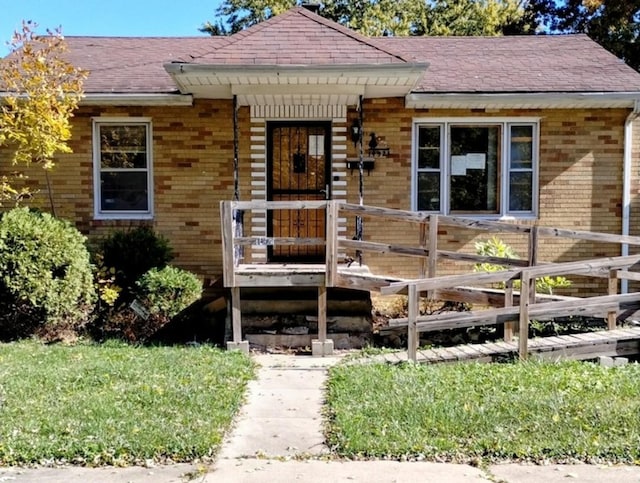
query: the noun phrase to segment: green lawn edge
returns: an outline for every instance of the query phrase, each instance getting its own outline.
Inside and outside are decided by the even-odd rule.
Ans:
[[[186,462],[214,457],[243,400],[248,381],[255,377],[255,366],[247,356],[237,351],[229,352],[205,345],[197,347],[175,346],[144,347],[115,343],[101,345],[88,343],[73,346],[49,345],[30,341],[0,344],[0,465],[57,464],[74,464],[90,466],[144,464],[150,460],[157,462]]]
[[[383,458],[465,462],[499,462],[504,461],[617,463],[640,464],[640,365],[636,364],[610,368],[587,362],[566,362],[558,363],[526,362],[507,364],[481,364],[473,363],[438,365],[344,364],[330,368],[327,384],[326,434],[329,445],[337,455],[352,458]]]

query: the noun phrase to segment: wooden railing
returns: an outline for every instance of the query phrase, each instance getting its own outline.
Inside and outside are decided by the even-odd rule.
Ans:
[[[622,310],[640,310],[640,293],[617,294],[617,279],[636,277],[636,273],[629,274],[628,269],[638,267],[640,263],[640,255],[571,262],[513,269],[489,273],[481,273],[392,283],[387,287],[381,287],[381,294],[394,294],[406,289],[408,293],[408,318],[390,321],[390,327],[408,327],[408,352],[410,360],[416,360],[419,332],[495,324],[508,324],[516,318],[519,322],[519,336],[518,340],[519,356],[523,359],[527,357],[529,324],[531,318],[544,318],[574,315],[600,315],[606,313],[609,329],[615,328],[617,313]],[[520,279],[521,287],[519,304],[514,307],[509,295],[505,294],[505,307],[464,313],[453,313],[424,316],[418,316],[419,298],[420,292],[434,290],[440,288],[451,288],[460,284],[473,285],[500,282],[512,282]],[[552,301],[536,302],[534,296],[527,297],[522,294],[532,293],[536,278],[556,275],[578,275],[600,277],[609,276],[610,295]]]
[[[239,285],[246,286],[238,273],[244,247],[286,245],[325,244],[326,257],[322,272],[313,279],[282,278],[278,286],[305,284],[319,286],[318,305],[319,340],[326,341],[326,287],[338,287],[379,291],[382,295],[403,293],[408,294],[408,317],[390,321],[390,327],[407,327],[409,359],[416,360],[419,332],[483,325],[504,324],[504,340],[511,340],[517,324],[519,331],[519,355],[526,359],[528,344],[528,326],[531,318],[573,315],[597,315],[606,317],[609,329],[615,328],[618,312],[640,310],[640,293],[618,294],[618,279],[639,281],[640,255],[601,258],[561,263],[540,263],[538,259],[540,239],[547,237],[640,246],[640,237],[626,236],[471,219],[328,201],[230,202],[221,203],[223,264],[225,286],[232,288],[232,311],[234,342],[239,342],[241,337]],[[259,210],[282,210],[326,210],[326,238],[244,236],[243,212]],[[526,238],[527,259],[517,259],[485,256],[442,249],[438,247],[438,232],[442,227],[501,233],[519,234]],[[383,243],[372,239],[356,240],[339,235],[339,226],[348,217],[372,218],[417,225],[417,238],[413,244],[409,239],[400,244]],[[395,274],[370,274],[346,270],[341,254],[354,252],[398,255],[415,258],[415,278],[400,278]],[[535,291],[536,279],[562,275],[607,278],[607,295],[580,298],[542,296]],[[420,298],[424,296],[443,300],[466,301],[494,308],[483,310],[420,316],[419,311]],[[494,272],[475,273],[472,268],[462,275],[438,275],[438,263],[441,259],[474,264],[488,263],[510,268]],[[490,290],[487,285],[503,283],[504,291]],[[521,284],[520,292],[514,291],[513,285],[516,280]],[[255,283],[268,283],[268,276]]]
[[[235,276],[236,270],[243,258],[243,248],[249,246],[263,247],[281,245],[297,246],[312,245],[325,245],[325,238],[278,237],[260,236],[244,236],[244,216],[245,212],[279,210],[327,210],[327,201],[223,201],[220,206],[221,212],[222,234],[223,269],[224,283],[226,287],[234,287],[236,283]]]
[[[317,287],[318,293],[318,339],[311,342],[314,355],[329,355],[332,351],[332,342],[327,339],[327,288],[325,282],[324,266],[312,269],[290,266],[284,266],[275,271],[266,264],[245,264],[250,267],[243,272],[242,265],[245,247],[272,247],[278,245],[296,246],[325,245],[325,238],[282,237],[266,236],[245,236],[244,219],[245,212],[280,210],[327,210],[327,201],[254,201],[250,202],[230,201],[222,201],[220,208],[221,212],[223,267],[224,286],[231,288],[232,341],[228,343],[227,347],[248,351],[248,343],[242,339],[241,304],[240,287],[277,286],[281,287],[302,285]],[[258,266],[265,268],[257,271]]]
[[[529,318],[574,315],[605,315],[609,329],[615,328],[618,311],[640,309],[640,293],[618,294],[618,279],[640,280],[640,273],[628,270],[640,269],[640,255],[602,258],[560,263],[538,264],[539,240],[543,237],[551,237],[640,246],[640,237],[522,225],[493,221],[427,214],[383,208],[329,202],[327,220],[336,226],[342,212],[360,216],[419,224],[418,239],[414,245],[396,245],[367,241],[327,238],[327,285],[366,289],[377,288],[383,295],[403,293],[408,294],[408,317],[390,321],[390,327],[407,327],[409,359],[416,360],[419,332],[492,324],[504,324],[506,340],[511,340],[517,320],[519,331],[519,354],[522,359],[527,357]],[[449,227],[488,231],[495,233],[519,233],[527,237],[527,260],[485,256],[438,249],[438,231],[440,227]],[[338,268],[338,253],[343,249],[420,258],[416,279],[393,281],[383,277],[378,287],[365,277],[357,277],[341,274]],[[536,278],[566,275],[608,278],[608,295],[584,298],[542,297],[535,292]],[[453,301],[469,300],[498,308],[462,313],[458,312],[425,316],[419,316],[420,297],[424,292],[427,297]],[[512,268],[493,272],[438,276],[437,271],[438,260],[444,259],[477,264],[488,263]],[[505,284],[504,293],[489,292],[472,294],[468,287],[484,286],[498,283]],[[513,283],[518,279],[521,285],[519,294],[514,294]],[[335,233],[335,228],[328,228],[328,233]]]

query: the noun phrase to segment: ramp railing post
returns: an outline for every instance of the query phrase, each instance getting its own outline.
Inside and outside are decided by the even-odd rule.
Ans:
[[[531,279],[528,272],[523,270],[521,273],[520,311],[519,316],[519,358],[522,360],[526,360],[528,355],[528,340],[529,318],[529,314],[530,296],[529,298]]]
[[[508,280],[505,284],[505,294],[504,307],[513,307],[513,280]],[[504,325],[504,333],[503,338],[505,342],[511,342],[513,339],[515,322],[506,322]]]
[[[612,269],[609,273],[608,286],[608,295],[618,295],[618,286],[617,271]],[[616,328],[617,320],[617,310],[612,310],[607,313],[607,326],[608,330],[613,330]]]
[[[337,228],[339,208],[337,201],[328,201],[326,209],[326,244],[325,248],[326,252],[325,257],[326,266],[325,271],[325,283],[326,287],[334,287],[336,283],[337,267],[337,258],[338,260],[337,249],[338,244],[337,241],[338,232]]]
[[[418,336],[417,327],[417,320],[419,309],[419,300],[417,286],[414,284],[409,284],[408,287],[408,359],[413,362],[417,361]]]

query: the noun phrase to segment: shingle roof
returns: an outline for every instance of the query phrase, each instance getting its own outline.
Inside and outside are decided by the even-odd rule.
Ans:
[[[169,93],[178,91],[174,82],[162,65],[166,62],[202,48],[205,44],[212,48],[222,39],[208,36],[193,37],[81,37],[66,36],[65,40],[69,49],[65,56],[76,66],[91,72],[84,84],[85,93]]]
[[[207,64],[291,65],[323,65],[403,63],[407,60],[397,53],[373,39],[364,36],[311,12],[303,7],[294,7],[286,12],[229,37],[225,43],[219,47],[208,46],[203,50],[181,60],[192,63]],[[413,56],[409,52],[408,59]]]
[[[640,91],[640,74],[586,36],[579,34],[551,36],[547,35],[529,36],[481,37],[388,37],[378,39],[382,44],[401,52],[412,52],[420,61],[428,61],[430,65],[420,83],[414,88],[414,92],[443,93],[546,92],[619,92]]]
[[[621,61],[584,35],[484,37],[398,37],[368,38],[299,7],[229,37],[67,37],[69,49],[68,57],[74,64],[91,72],[85,84],[86,93],[164,93],[177,92],[177,87],[162,65],[174,61],[193,64],[232,65],[329,65],[394,64],[403,65],[407,62],[428,62],[429,67],[413,92],[441,93],[608,92],[640,92],[640,75]]]

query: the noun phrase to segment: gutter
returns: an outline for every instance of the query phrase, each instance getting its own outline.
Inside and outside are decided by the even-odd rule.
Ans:
[[[405,99],[405,107],[410,108],[416,108],[420,109],[429,108],[511,108],[583,108],[587,107],[600,108],[633,108],[635,103],[638,99],[638,91],[631,91],[627,92],[490,92],[442,93],[424,93],[414,92],[407,95]]]
[[[633,121],[640,116],[640,100],[636,99],[631,113],[627,116],[624,126],[624,141],[623,164],[623,178],[622,201],[622,235],[627,237],[630,233],[631,180],[632,176],[633,148]],[[628,293],[628,280],[624,279],[621,282],[621,293],[624,294]],[[621,256],[629,256],[629,244],[622,244],[621,249]]]
[[[85,93],[82,94],[79,105],[97,105],[101,106],[105,105],[114,106],[193,106],[193,96],[177,93]],[[15,95],[5,92],[0,92],[0,104],[7,97],[12,97]]]
[[[169,93],[85,93],[80,102],[80,105],[100,105],[123,106],[193,106],[193,96],[176,93],[175,94]]]

